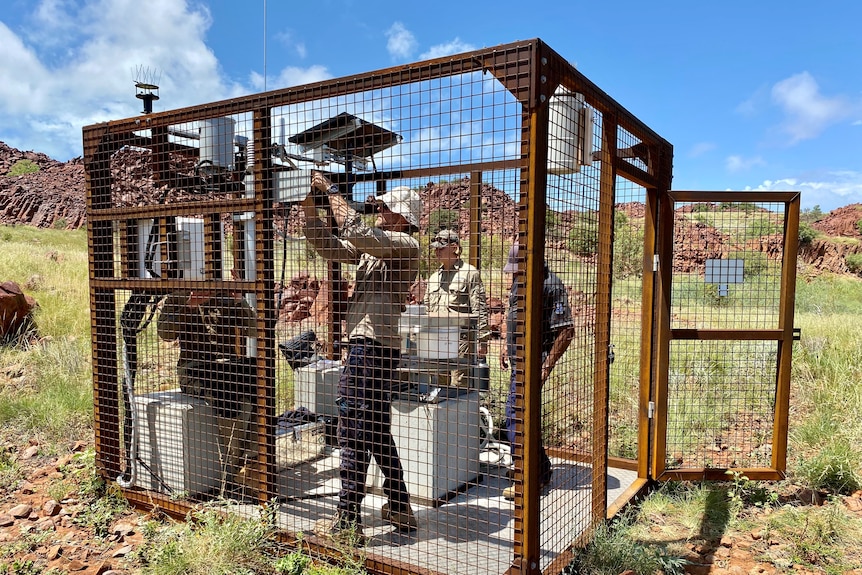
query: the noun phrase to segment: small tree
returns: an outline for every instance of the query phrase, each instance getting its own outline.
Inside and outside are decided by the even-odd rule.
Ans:
[[[802,222],[811,223],[815,222],[823,217],[823,213],[819,205],[816,205],[812,208],[807,208],[803,209],[800,215],[800,219]]]

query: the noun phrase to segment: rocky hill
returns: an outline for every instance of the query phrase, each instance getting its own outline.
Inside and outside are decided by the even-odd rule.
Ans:
[[[0,142],[0,224],[22,224],[40,227],[75,229],[86,225],[85,180],[82,157],[63,163],[33,151],[21,151]],[[846,255],[862,253],[862,232],[857,224],[862,218],[862,204],[854,204],[833,210],[811,226],[823,235],[800,248],[800,261],[809,264],[813,271],[829,270],[839,273],[847,273]],[[723,240],[720,232],[708,226],[678,216],[677,221],[681,231],[676,240],[675,270],[683,272],[701,269],[706,258],[720,257]],[[124,206],[155,201],[157,191],[153,181],[145,151],[126,150],[116,156],[112,169],[117,171],[118,202]],[[425,206],[421,226],[424,233],[434,224],[430,216],[442,209],[459,212],[457,225],[461,234],[467,234],[470,214],[464,208],[469,205],[470,181],[465,178],[454,182],[436,183],[430,182],[419,190]],[[483,234],[509,238],[515,233],[516,207],[508,195],[488,184],[482,184],[482,203],[486,208],[481,230]],[[632,219],[643,218],[644,204],[632,202],[619,205],[618,209]],[[40,171],[14,176],[8,175],[15,165],[24,159],[38,166]],[[294,229],[301,225],[301,212],[295,208],[278,216],[288,218],[288,227]],[[775,244],[767,238],[755,247],[769,254],[775,251]],[[562,214],[561,220],[565,226],[573,223],[577,218]],[[182,200],[180,196],[168,199],[168,203]]]
[[[75,229],[85,225],[85,202],[84,189],[85,183],[83,162],[80,157],[65,163],[56,161],[41,153],[20,151],[0,142],[0,224],[25,224],[44,228],[53,227]],[[7,175],[21,160],[27,160],[38,166],[40,171],[14,176]]]

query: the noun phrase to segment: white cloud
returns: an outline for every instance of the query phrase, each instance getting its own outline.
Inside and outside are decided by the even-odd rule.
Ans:
[[[815,79],[807,72],[801,72],[777,83],[773,86],[771,94],[773,101],[781,107],[786,117],[781,127],[790,137],[789,144],[816,137],[825,129],[831,125],[841,121],[851,114],[853,105],[846,99],[840,96],[830,98],[822,95]]]
[[[862,172],[850,170],[841,171],[820,171],[807,173],[796,177],[787,177],[775,180],[766,180],[755,187],[746,187],[746,190],[767,191],[801,191],[801,202],[803,207],[811,207],[819,204],[824,210],[829,211],[839,207],[855,203],[862,203]]]
[[[699,142],[694,145],[689,152],[688,156],[693,158],[701,156],[713,150],[717,147],[715,143],[711,142]]]
[[[387,43],[387,50],[392,58],[402,60],[410,58],[415,50],[417,42],[413,34],[400,22],[396,22],[386,31]]]
[[[51,74],[42,64],[35,53],[24,44],[10,29],[0,22],[0,45],[3,45],[4,56],[0,61],[0,117],[31,113],[45,106],[44,100],[51,95],[44,88],[52,85]]]
[[[294,34],[290,31],[279,31],[274,36],[275,40],[277,41],[288,49],[294,51],[300,59],[304,59],[307,55],[307,48],[304,42],[295,39]]]
[[[273,90],[306,84],[324,80],[332,77],[325,66],[314,65],[308,68],[291,67],[286,67],[275,77],[268,77],[265,87],[263,77],[261,74],[254,72],[250,75],[250,83],[252,88],[256,91],[269,90]]]
[[[13,147],[37,150],[59,160],[67,160],[82,153],[81,127],[99,122],[133,116],[141,112],[141,104],[134,96],[135,70],[141,67],[160,75],[160,100],[154,103],[154,111],[179,108],[248,94],[263,87],[260,75],[237,79],[227,78],[205,38],[213,22],[209,10],[198,2],[174,0],[147,0],[144,18],[140,0],[42,0],[24,19],[19,29],[12,30],[0,21],[0,45],[4,48],[0,62],[0,139]],[[307,68],[285,67],[271,81],[270,89],[316,81],[330,77],[325,67],[313,66]]]
[[[746,100],[737,105],[735,112],[743,116],[748,117],[756,116],[759,112],[769,100],[769,90],[767,86],[761,86]]]
[[[440,44],[433,46],[428,50],[420,55],[420,59],[430,59],[476,50],[476,47],[468,43],[463,42],[458,38],[455,39],[446,43]]]
[[[726,158],[725,163],[726,168],[729,172],[734,173],[750,170],[755,167],[765,165],[765,161],[759,156],[749,158],[745,158],[739,155],[731,155]]]

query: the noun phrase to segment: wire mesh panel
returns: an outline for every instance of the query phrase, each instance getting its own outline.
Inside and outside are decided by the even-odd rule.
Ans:
[[[627,187],[632,198],[660,181],[655,155],[670,148],[537,40],[400,68],[86,128],[84,132],[87,176],[96,427],[99,469],[139,505],[158,505],[179,515],[203,500],[252,517],[266,504],[275,507],[279,528],[317,550],[358,558],[374,572],[469,573],[560,571],[571,545],[604,518],[609,486],[624,490],[628,484],[607,480],[608,399],[611,332],[634,330],[633,283],[611,296],[612,262],[636,259],[613,248],[614,234],[638,237],[636,217],[614,224],[614,187]],[[622,398],[634,383],[634,363],[629,363],[609,410],[616,415],[632,409]],[[618,153],[618,121],[626,124],[624,146],[653,146],[654,155]],[[628,414],[614,416],[620,456],[625,456]],[[637,356],[635,341],[618,345]],[[626,308],[614,323],[611,308]],[[638,277],[627,267],[620,280]]]
[[[785,209],[784,203],[721,202],[717,203],[683,203],[675,208],[674,270],[677,274],[674,281],[672,309],[672,327],[682,329],[773,329],[778,326]]]
[[[602,163],[593,160],[593,149],[601,149],[601,117],[586,101],[585,95],[561,85],[550,100],[545,225],[540,243],[544,248],[543,265],[538,279],[542,282],[541,299],[540,320],[540,367],[543,453],[539,452],[540,480],[542,489],[540,535],[543,548],[542,567],[549,565],[555,556],[550,550],[567,547],[592,525],[592,483],[594,446],[603,440],[595,435],[595,423],[606,421],[606,411],[594,411],[595,388],[603,383],[595,379],[595,370],[607,367],[605,357],[603,366],[596,365],[597,335],[601,314],[600,292],[610,289],[598,254],[610,244],[610,234],[602,215]]]
[[[615,193],[611,331],[609,413],[609,457],[638,460],[640,367],[642,347],[643,281],[644,275],[644,241],[647,224],[646,191],[643,187],[618,177]]]
[[[786,442],[786,409],[791,331],[793,281],[796,216],[792,208],[799,195],[789,193],[736,195],[728,192],[709,202],[707,194],[675,192],[677,201],[668,215],[674,218],[672,265],[673,279],[669,309],[669,335],[666,391],[659,385],[658,423],[660,468],[674,476],[686,477],[686,473],[720,477],[727,469],[765,477],[776,477],[783,471]]]
[[[775,375],[778,344],[772,341],[682,341],[672,341],[669,389],[667,454],[666,468],[670,469],[697,468],[763,468],[771,465],[776,389]]]

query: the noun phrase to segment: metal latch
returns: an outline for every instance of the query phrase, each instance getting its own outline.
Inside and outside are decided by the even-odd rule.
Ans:
[[[648,419],[652,419],[654,415],[655,407],[654,401],[650,401],[648,405]]]
[[[793,328],[792,333],[792,340],[795,341],[800,341],[801,339],[801,328]]]
[[[657,272],[659,269],[659,256],[658,254],[654,254],[653,259],[653,272]]]

